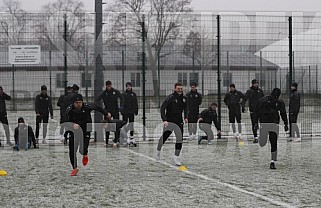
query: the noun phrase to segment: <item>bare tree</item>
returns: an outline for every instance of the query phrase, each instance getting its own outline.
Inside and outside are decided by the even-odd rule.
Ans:
[[[85,60],[83,59],[85,52],[85,31],[81,31],[86,27],[84,4],[79,0],[59,0],[46,4],[42,9],[42,16],[39,20],[35,27],[40,39],[44,39],[46,43],[42,47],[50,49],[56,48],[60,49],[63,44],[64,32],[64,15],[67,15],[67,41],[70,49],[72,49],[77,52],[78,60],[79,63],[81,63]]]
[[[1,32],[0,44],[4,45],[19,44],[20,44],[21,41],[23,37],[23,33],[25,29],[25,27],[27,23],[27,12],[22,9],[21,6],[21,2],[20,2],[16,0],[3,0],[1,9],[2,7],[3,14],[1,14],[0,26],[2,31]]]
[[[113,29],[114,32],[111,36],[113,42],[122,46],[130,44],[129,41],[137,40],[137,38],[141,36],[141,31],[137,24],[142,23],[142,14],[146,14],[146,24],[147,38],[146,42],[147,56],[149,63],[149,69],[151,70],[153,79],[153,85],[154,95],[159,96],[159,88],[157,76],[157,68],[158,54],[161,54],[161,57],[165,57],[173,52],[169,48],[173,47],[177,39],[180,34],[180,30],[185,27],[188,21],[183,21],[191,11],[190,4],[191,0],[179,0],[175,1],[171,0],[115,0],[111,7],[108,8],[109,11],[120,12],[120,16],[126,14],[126,22],[123,22],[125,18],[116,18],[115,25]],[[124,33],[130,34],[132,37],[126,39]],[[161,50],[166,46],[166,52]],[[126,29],[122,28],[126,25]]]

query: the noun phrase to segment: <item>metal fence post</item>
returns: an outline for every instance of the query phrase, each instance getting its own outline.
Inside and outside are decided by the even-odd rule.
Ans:
[[[217,69],[218,67],[217,73],[217,77],[218,95],[218,122],[220,127],[221,125],[221,53],[220,42],[221,38],[220,31],[220,15],[217,15]]]
[[[142,30],[142,81],[143,99],[143,136],[143,141],[146,141],[146,65],[145,60],[146,62],[145,45],[146,32],[145,27],[145,16],[143,13],[142,18],[142,23],[141,21]]]
[[[289,20],[289,85],[293,84],[292,83],[293,75],[293,57],[292,40],[292,17],[289,17],[288,22]],[[290,86],[286,86],[287,92],[289,88],[289,87]]]
[[[68,54],[67,53],[67,40],[68,36],[67,31],[68,30],[67,27],[68,27],[67,24],[67,14],[64,14],[64,85],[65,93],[67,93],[67,90],[66,89],[68,84],[67,75],[68,66],[67,59]]]

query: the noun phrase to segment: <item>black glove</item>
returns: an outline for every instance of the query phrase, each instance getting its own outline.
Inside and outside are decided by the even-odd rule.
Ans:
[[[289,129],[287,123],[284,127],[285,132],[287,132]]]
[[[241,113],[245,113],[245,107],[242,107],[241,111],[243,112]]]

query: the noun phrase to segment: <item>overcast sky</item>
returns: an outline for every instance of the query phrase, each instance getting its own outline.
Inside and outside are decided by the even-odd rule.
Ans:
[[[320,0],[192,0],[192,7],[197,11],[203,10],[210,11],[208,10],[223,11],[321,11],[321,4]],[[42,5],[43,5],[54,0],[19,0],[22,2],[23,8],[28,11],[37,11],[41,9]],[[83,0],[87,10],[90,11],[94,11],[94,4],[95,0]],[[104,1],[108,3],[108,0]]]

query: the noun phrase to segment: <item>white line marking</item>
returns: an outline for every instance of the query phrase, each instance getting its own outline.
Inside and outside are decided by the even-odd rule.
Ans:
[[[276,205],[288,208],[294,208],[296,207],[292,205],[281,201],[275,200],[266,196],[261,195],[241,188],[234,185],[222,182],[216,179],[210,178],[204,175],[200,174],[190,171],[186,170],[188,171],[181,171],[189,175],[190,175],[209,181],[218,184],[222,186],[228,187],[236,191],[244,193],[255,197],[271,203],[275,205]],[[123,148],[125,150],[141,157],[143,157],[149,160],[160,163],[176,170],[178,169],[178,167],[163,161],[158,161],[154,158],[150,157],[140,153],[138,153],[129,149]]]

